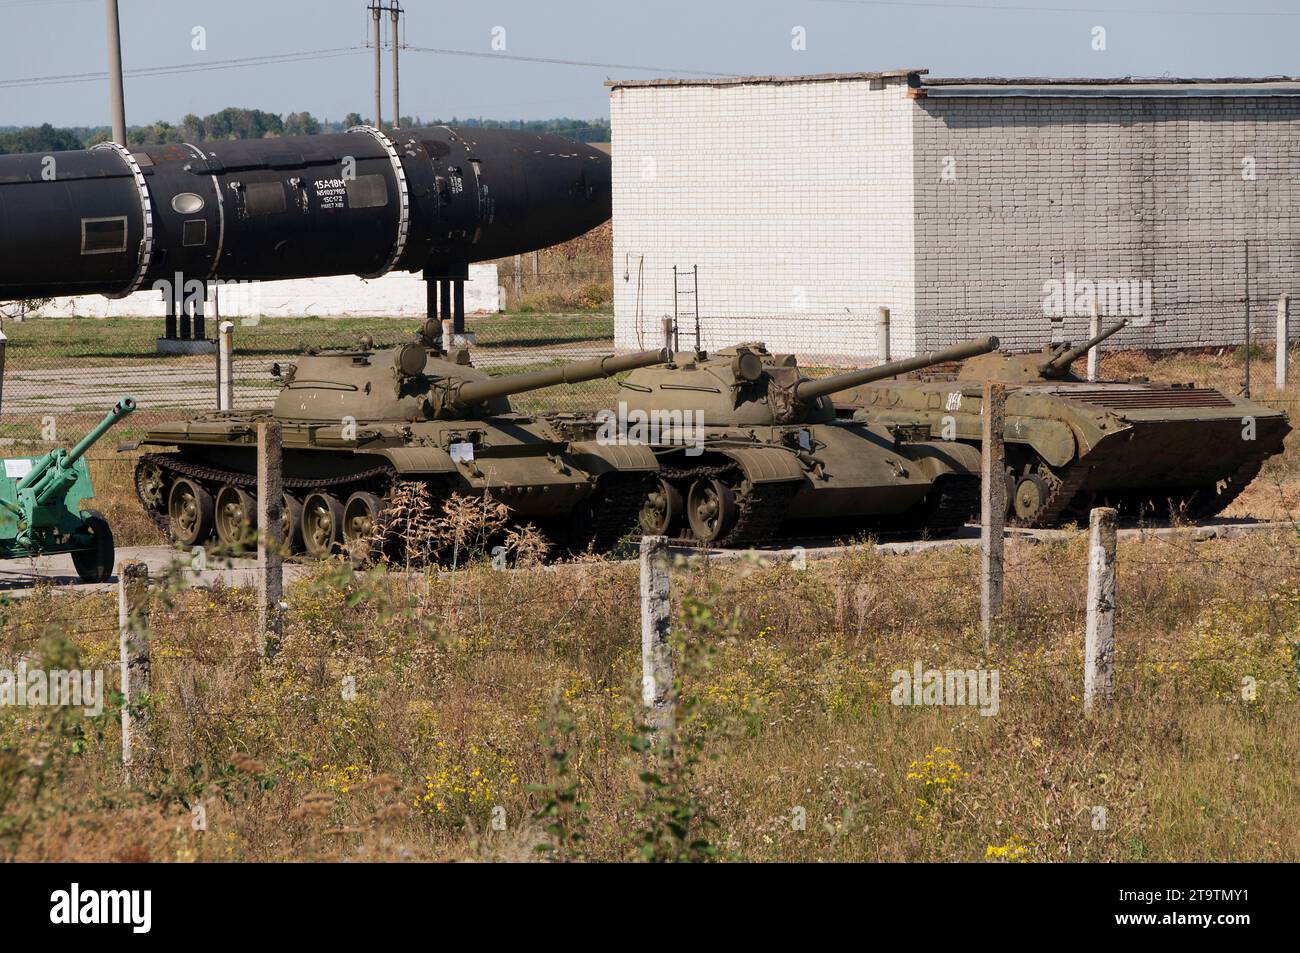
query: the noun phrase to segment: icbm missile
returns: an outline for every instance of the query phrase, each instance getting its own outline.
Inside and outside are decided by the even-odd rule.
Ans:
[[[552,135],[451,127],[390,131],[361,125],[341,134],[145,146],[134,150],[109,142],[87,150],[0,156],[0,300],[92,294],[123,297],[159,281],[270,280],[353,274],[375,278],[393,270],[423,271],[426,278],[462,277],[467,264],[535,250],[574,238],[607,220],[611,213],[609,156],[593,148]]]

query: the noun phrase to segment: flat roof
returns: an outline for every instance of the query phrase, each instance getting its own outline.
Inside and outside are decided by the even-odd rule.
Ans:
[[[761,85],[778,85],[850,81],[875,80],[890,78],[906,78],[926,74],[926,69],[896,69],[872,72],[827,73],[795,76],[748,76],[693,78],[674,78],[623,80],[607,80],[604,85],[611,88],[644,87]]]
[[[748,85],[788,85],[906,78],[913,97],[965,98],[991,97],[1128,98],[1300,96],[1300,78],[1283,76],[1249,78],[1235,77],[1203,78],[1153,77],[1098,77],[1076,78],[1037,77],[929,77],[927,69],[898,69],[872,72],[825,73],[799,76],[749,76],[694,78],[675,78],[605,81],[608,88],[673,87],[710,87]]]

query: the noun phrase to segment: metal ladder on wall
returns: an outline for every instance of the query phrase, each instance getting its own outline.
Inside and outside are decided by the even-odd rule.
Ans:
[[[674,350],[680,350],[679,314],[681,310],[680,306],[682,297],[688,297],[692,300],[694,316],[695,332],[695,350],[698,354],[701,349],[701,337],[699,311],[698,278],[698,264],[692,266],[689,275],[692,279],[691,287],[687,289],[681,287],[681,282],[688,274],[680,271],[677,266],[673,266],[674,304],[673,326],[674,344]]]

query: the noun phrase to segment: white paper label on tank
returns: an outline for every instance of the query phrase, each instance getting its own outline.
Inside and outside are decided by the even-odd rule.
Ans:
[[[457,463],[474,461],[474,449],[473,444],[466,442],[457,442],[449,444],[449,451],[452,461]]]
[[[31,459],[4,459],[5,475],[10,478],[17,479],[25,478],[31,471],[33,465]]]

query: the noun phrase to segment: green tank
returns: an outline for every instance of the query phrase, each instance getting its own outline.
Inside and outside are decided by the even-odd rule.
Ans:
[[[1090,349],[1127,325],[1122,320],[1081,345],[1058,344],[1035,354],[989,354],[966,362],[957,373],[916,380],[881,381],[846,392],[836,404],[839,416],[875,425],[917,427],[926,433],[980,446],[983,385],[988,379],[1008,383],[1004,432],[1006,452],[1009,520],[1022,526],[1049,526],[1082,520],[1093,505],[1115,506],[1126,519],[1175,514],[1195,521],[1219,514],[1252,481],[1268,457],[1280,452],[1290,427],[1285,414],[1264,405],[1193,384],[1158,383],[1139,378],[1126,381],[1085,381],[1073,374],[1072,365]]]
[[[602,357],[527,374],[493,377],[471,366],[468,350],[443,351],[432,323],[415,341],[396,348],[309,353],[285,370],[273,409],[242,412],[221,412],[155,426],[125,451],[144,446],[176,449],[142,454],[136,468],[137,495],[149,515],[180,546],[204,545],[213,539],[233,549],[245,541],[256,516],[256,434],[258,421],[275,419],[282,424],[285,536],[293,549],[319,559],[341,549],[365,550],[395,488],[404,481],[423,482],[435,507],[452,494],[492,498],[509,506],[512,521],[535,524],[566,550],[607,549],[635,526],[641,502],[658,469],[652,451],[642,446],[607,446],[564,438],[546,418],[512,412],[508,396],[557,384],[590,381],[669,360],[668,351]]]
[[[761,343],[742,344],[712,353],[682,352],[668,366],[639,368],[619,383],[617,424],[607,415],[602,443],[614,439],[641,440],[652,447],[660,465],[659,485],[647,497],[641,516],[642,532],[689,539],[708,546],[745,546],[769,541],[784,523],[798,532],[842,533],[860,528],[948,534],[966,523],[978,501],[979,455],[969,445],[912,439],[911,431],[837,419],[829,395],[877,378],[986,352],[996,347],[996,339],[990,338],[885,366],[811,379],[802,373],[794,356],[769,353]]]

